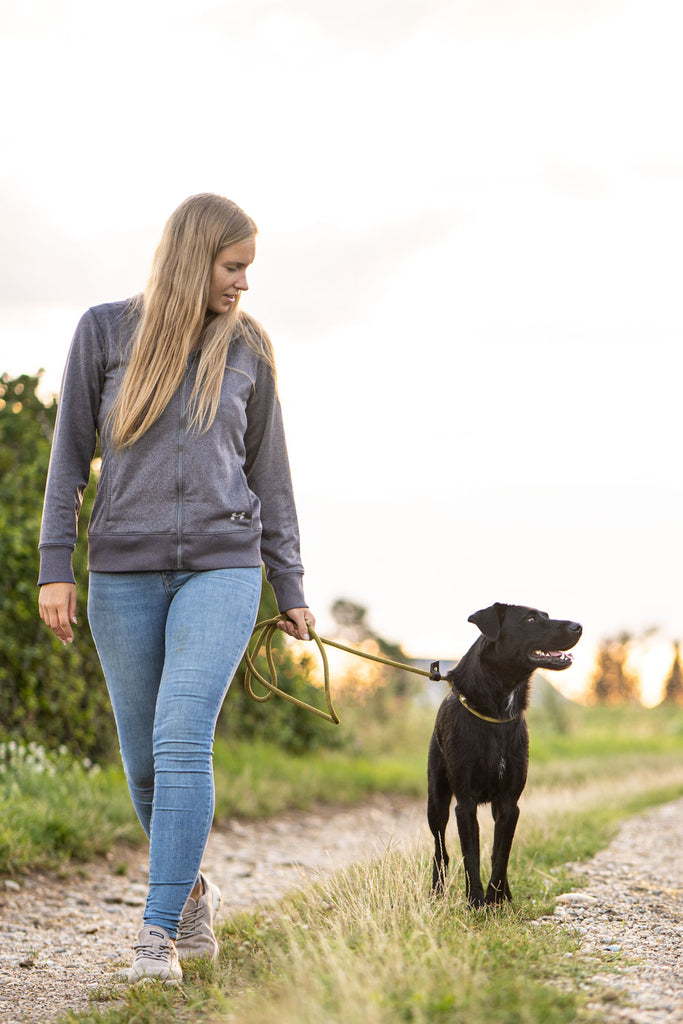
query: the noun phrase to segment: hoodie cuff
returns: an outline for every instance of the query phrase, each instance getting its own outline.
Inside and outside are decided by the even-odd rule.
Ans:
[[[38,582],[39,586],[50,583],[61,582],[76,583],[72,567],[72,561],[73,549],[68,546],[46,545],[40,549],[40,569]]]
[[[275,594],[279,611],[283,612],[293,608],[308,607],[305,600],[303,589],[303,573],[290,572],[277,575],[269,580]]]

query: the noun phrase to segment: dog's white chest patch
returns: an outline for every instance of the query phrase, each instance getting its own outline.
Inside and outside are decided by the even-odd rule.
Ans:
[[[506,768],[506,763],[505,758],[501,757],[499,765],[499,779],[503,778]]]

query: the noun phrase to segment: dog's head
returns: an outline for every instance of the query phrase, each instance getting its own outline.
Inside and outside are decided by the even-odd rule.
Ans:
[[[496,603],[469,616],[468,621],[476,624],[495,651],[498,660],[519,666],[526,664],[530,672],[537,668],[559,671],[568,668],[572,663],[572,655],[567,652],[579,641],[583,630],[579,623],[566,620],[552,620],[546,613],[530,607]]]

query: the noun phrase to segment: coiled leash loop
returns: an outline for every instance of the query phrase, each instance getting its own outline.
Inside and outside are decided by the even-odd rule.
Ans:
[[[309,634],[319,649],[323,664],[324,689],[327,708],[327,712],[313,706],[280,689],[278,685],[277,673],[272,650],[272,641],[278,630],[276,625],[284,618],[280,615],[256,624],[250,642],[251,649],[247,648],[244,657],[246,668],[244,679],[244,689],[250,698],[259,703],[266,703],[276,694],[299,707],[335,724],[339,724],[340,720],[334,708],[331,698],[329,676],[329,666],[322,640],[309,624]],[[255,658],[262,645],[265,649],[265,655],[270,676],[269,680],[259,673],[254,663]],[[253,691],[252,677],[270,692],[259,696]]]
[[[250,698],[259,703],[266,703],[276,694],[297,706],[335,724],[339,724],[340,720],[333,706],[330,689],[329,664],[323,645],[331,646],[356,656],[438,681],[442,678],[439,672],[439,662],[432,662],[429,672],[409,665],[364,652],[318,635],[309,624],[308,628],[309,634],[319,649],[323,665],[324,689],[327,711],[315,707],[286,692],[279,688],[272,648],[273,639],[278,630],[277,624],[284,618],[280,615],[257,623],[244,656],[246,667],[244,678],[244,689]],[[256,668],[254,660],[263,645],[270,678],[266,679]],[[269,692],[258,696],[254,691],[252,680],[255,680]]]

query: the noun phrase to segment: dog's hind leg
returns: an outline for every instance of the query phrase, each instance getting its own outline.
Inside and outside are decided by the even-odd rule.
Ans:
[[[493,845],[491,877],[487,888],[486,899],[486,904],[496,904],[512,900],[511,894],[507,878],[508,863],[513,840],[519,815],[519,809],[516,803],[505,802],[501,803],[496,802],[491,806],[495,823]]]
[[[483,905],[485,901],[480,872],[480,852],[479,829],[477,818],[477,804],[473,801],[461,801],[456,804],[455,812],[462,852],[466,881],[466,890],[468,902],[473,906],[478,907]]]
[[[449,816],[452,795],[442,755],[437,743],[434,739],[430,748],[428,770],[428,804],[427,811],[429,827],[434,837],[435,848],[433,862],[432,893],[442,893],[444,888],[449,860],[445,842],[445,834]]]

